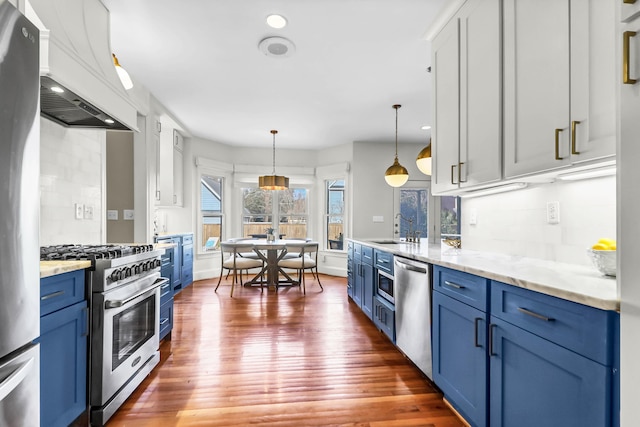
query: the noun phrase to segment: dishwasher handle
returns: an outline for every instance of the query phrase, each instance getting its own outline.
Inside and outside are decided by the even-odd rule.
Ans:
[[[404,269],[411,271],[417,272],[423,274],[427,274],[427,269],[426,267],[422,267],[412,264],[407,263],[403,261],[401,261],[397,258],[395,258],[395,266]]]

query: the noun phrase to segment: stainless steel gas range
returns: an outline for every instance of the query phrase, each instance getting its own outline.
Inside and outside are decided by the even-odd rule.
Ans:
[[[90,421],[93,426],[103,426],[142,381],[159,362],[159,327],[160,287],[169,281],[160,277],[161,256],[165,249],[155,249],[153,245],[104,245],[96,246],[74,245],[41,248],[41,260],[87,259],[92,262],[92,269],[87,274],[86,281],[91,310],[89,386]]]

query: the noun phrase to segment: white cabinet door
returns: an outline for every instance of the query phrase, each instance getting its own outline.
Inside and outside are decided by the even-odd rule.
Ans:
[[[614,157],[616,129],[615,108],[615,13],[614,2],[597,0],[506,0],[504,8],[504,31],[505,151],[505,178],[516,177]]]
[[[183,158],[184,140],[182,135],[175,129],[173,131],[173,199],[172,201],[174,206],[183,206]]]
[[[573,165],[588,161],[615,156],[616,132],[616,110],[615,9],[615,3],[611,1],[593,0],[572,0],[571,5],[571,155]]]
[[[459,166],[461,171],[460,187],[467,187],[497,181],[502,178],[501,99],[502,76],[501,71],[501,17],[499,0],[474,0],[466,3],[459,13],[460,31],[460,122]]]
[[[569,0],[504,0],[504,132],[505,178],[513,177],[558,168],[570,164],[570,155],[568,151],[570,132],[570,68]]]
[[[434,102],[434,124],[432,142],[433,169],[432,180],[432,187],[434,194],[458,188],[458,178],[459,120],[459,20],[454,17],[433,40],[432,49],[432,62]]]
[[[173,154],[173,206],[183,206],[183,152],[175,148],[174,147]]]

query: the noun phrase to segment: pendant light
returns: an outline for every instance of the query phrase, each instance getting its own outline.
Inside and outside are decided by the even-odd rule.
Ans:
[[[112,53],[113,61],[115,67],[119,78],[125,90],[129,90],[133,87],[133,83],[127,71],[120,65],[116,55]]]
[[[279,132],[276,130],[271,130],[270,132],[273,136],[273,168],[272,175],[265,175],[259,177],[259,187],[264,190],[284,190],[289,188],[289,178],[284,176],[280,176],[276,175],[275,170],[275,135]]]
[[[399,187],[403,185],[407,182],[409,177],[407,169],[400,165],[398,161],[397,149],[398,143],[398,135],[397,137],[398,129],[398,109],[402,106],[397,104],[392,106],[396,111],[396,119],[395,142],[395,159],[393,164],[386,170],[385,175],[385,180],[387,184],[393,187]]]
[[[416,160],[416,164],[419,170],[424,174],[430,176],[432,173],[432,167],[431,144],[431,137],[429,143],[426,147],[422,149],[418,155]]]

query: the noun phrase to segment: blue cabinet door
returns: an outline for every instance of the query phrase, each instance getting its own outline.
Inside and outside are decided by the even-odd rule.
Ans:
[[[490,357],[490,426],[495,427],[556,427],[596,427],[611,426],[611,404],[612,374],[611,369],[567,349],[492,316],[491,316],[489,353]]]
[[[373,311],[374,281],[374,277],[373,273],[374,269],[372,265],[363,263],[362,266],[362,278],[363,282],[362,289],[362,303],[361,308],[364,313],[371,319],[373,319]]]
[[[40,392],[41,398],[41,427],[66,427],[76,419],[87,407],[86,381],[87,363],[87,337],[88,333],[87,304],[85,300],[71,306],[41,317],[41,337],[37,340],[40,344],[41,380]]]
[[[485,312],[465,304],[439,292],[433,292],[433,380],[443,392],[448,400],[464,417],[472,426],[485,426],[487,422],[488,385],[487,336],[487,316]]]
[[[356,261],[354,264],[354,278],[353,285],[354,283],[353,290],[353,300],[359,308],[362,306],[363,286],[363,282],[362,263]]]

